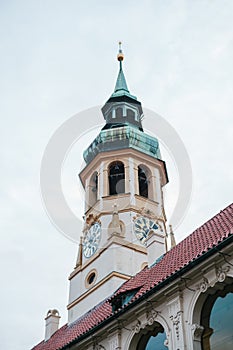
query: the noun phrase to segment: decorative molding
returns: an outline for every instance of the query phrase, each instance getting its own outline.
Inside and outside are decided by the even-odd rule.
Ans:
[[[147,313],[147,323],[148,325],[152,325],[156,320],[157,317],[159,313],[158,311],[152,309],[152,310]]]
[[[195,323],[196,324],[192,324],[191,327],[192,336],[194,341],[201,341],[201,337],[203,333],[204,329],[204,327],[200,325]]]
[[[99,164],[101,160],[106,164],[108,164],[109,160],[113,161],[119,159],[119,158],[123,160],[129,157],[134,158],[137,162],[139,165],[143,160],[143,164],[146,160],[148,166],[156,166],[156,168],[160,170],[164,170],[164,165],[163,161],[162,161],[144,153],[143,154],[139,151],[135,149],[130,148],[126,148],[128,149],[114,150],[98,153],[96,156],[87,166],[82,169],[79,175],[80,178],[82,182],[83,185],[84,183],[84,179],[92,174],[94,168],[98,168],[98,164]],[[162,172],[162,179],[165,183],[166,180],[164,175]]]
[[[89,271],[85,279],[85,285],[86,289],[88,289],[92,287],[95,283],[97,279],[98,274],[96,269],[91,269],[93,270]],[[94,274],[94,278],[92,282],[91,283],[88,281],[90,277],[93,273]]]
[[[68,310],[78,303],[88,295],[95,291],[98,288],[113,277],[116,277],[120,278],[125,281],[126,279],[126,281],[130,279],[130,276],[126,275],[114,271],[112,272],[96,284],[92,286],[93,287],[89,289],[80,296],[70,303],[67,307]]]
[[[109,350],[113,350],[118,349],[118,341],[116,338],[109,341]]]
[[[220,267],[216,268],[216,271],[217,281],[222,283],[226,278],[227,276],[228,271],[229,273],[230,267],[231,266],[228,266],[224,267]]]
[[[157,217],[151,210],[144,207],[142,207],[139,211],[139,213],[135,216],[144,216],[150,219],[156,220],[157,218]]]
[[[83,230],[84,233],[93,225],[97,222],[101,225],[101,221],[99,219],[100,215],[89,214],[86,218],[85,223]]]
[[[105,350],[107,349],[103,346],[99,344],[95,344],[97,345],[93,345],[93,350]]]
[[[215,273],[214,270],[213,270],[203,276],[201,282],[198,286],[198,289],[202,292],[200,293],[205,293],[209,287],[214,287],[217,282],[218,282],[222,283],[225,280],[230,269],[230,266],[219,266],[215,268]],[[206,277],[207,275],[208,277],[208,278]]]
[[[167,337],[164,342],[164,346],[168,347],[169,345],[169,338],[167,334]]]
[[[139,333],[141,329],[145,328],[143,327],[141,321],[139,320],[137,320],[137,322],[132,328],[132,329],[135,333]]]
[[[180,329],[181,319],[182,311],[178,311],[175,316],[170,316],[170,318],[173,324],[175,331],[175,333],[176,335],[178,341],[180,337]]]
[[[209,285],[210,287],[209,282],[207,278],[203,276],[201,283],[199,284],[199,288],[201,292],[201,293],[205,293],[209,287]]]
[[[143,254],[147,257],[147,249],[143,246],[126,241],[123,237],[118,236],[118,237],[114,235],[109,239],[104,247],[98,249],[96,253],[87,260],[83,265],[78,267],[70,274],[69,279],[70,280],[81,271],[85,270],[85,268],[91,264],[96,260],[98,259],[100,255],[104,253],[112,244],[117,244],[115,245],[123,246],[127,248]]]

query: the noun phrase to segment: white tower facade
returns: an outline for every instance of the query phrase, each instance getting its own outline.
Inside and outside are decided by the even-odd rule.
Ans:
[[[164,208],[162,187],[168,182],[165,162],[161,158],[158,142],[156,138],[144,133],[141,122],[143,114],[141,104],[136,97],[130,94],[126,82],[122,68],[123,55],[120,47],[118,58],[120,68],[114,92],[102,109],[106,124],[99,134],[84,153],[86,165],[79,175],[86,194],[85,223],[80,243],[76,267],[70,276],[70,288],[68,308],[68,322],[71,323],[105,298],[110,296],[119,286],[146,266],[152,264],[167,251],[166,238],[166,218]]]

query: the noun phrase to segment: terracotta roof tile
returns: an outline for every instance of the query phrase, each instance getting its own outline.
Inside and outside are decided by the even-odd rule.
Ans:
[[[120,294],[134,289],[138,289],[137,293],[128,304],[139,298],[161,282],[166,281],[166,279],[201,256],[210,249],[222,242],[224,239],[233,234],[233,204],[231,204],[203,225],[197,229],[190,235],[165,254],[162,259],[153,266],[149,268],[145,268],[140,272],[122,285],[109,299],[105,300],[70,325],[65,325],[58,330],[47,342],[43,341],[34,347],[33,350],[56,350],[61,349],[66,345],[83,335],[105,320],[113,315],[111,301]],[[113,313],[117,315],[117,311]]]

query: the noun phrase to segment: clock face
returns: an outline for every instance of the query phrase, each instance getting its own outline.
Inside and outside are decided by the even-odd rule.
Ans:
[[[98,247],[101,237],[101,227],[99,223],[95,222],[90,228],[87,232],[84,238],[83,243],[83,253],[86,258],[88,258],[92,256],[96,251]]]
[[[134,232],[137,238],[141,243],[145,245],[145,241],[148,236],[149,232],[152,230],[157,230],[158,228],[158,227],[154,221],[146,217],[141,216],[134,220]]]

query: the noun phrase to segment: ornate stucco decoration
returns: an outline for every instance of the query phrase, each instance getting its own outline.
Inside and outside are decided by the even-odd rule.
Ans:
[[[156,225],[158,225],[159,228],[162,233],[163,231],[163,229],[160,223],[158,222],[158,218],[151,210],[144,207],[142,207],[139,211],[133,218],[133,220],[135,220],[140,217],[142,216],[155,221]]]
[[[228,266],[224,267],[220,267],[216,268],[216,274],[218,282],[222,282],[226,279],[227,275],[228,271],[229,273],[230,267],[231,266]]]
[[[176,335],[178,341],[180,337],[180,332],[179,328],[180,328],[181,319],[182,311],[178,311],[175,316],[170,316],[170,318],[173,324],[175,331],[175,333]]]
[[[157,217],[151,210],[144,207],[142,207],[136,215],[136,218],[140,216],[144,216],[150,219],[156,220],[157,218]]]
[[[83,230],[83,232],[86,232],[95,222],[99,222],[97,223],[101,224],[101,220],[100,222],[99,217],[98,215],[90,214],[90,215],[86,217],[88,218],[86,218]]]
[[[117,211],[117,206],[115,203],[114,206],[112,217],[112,220],[109,225],[108,227],[108,231],[109,237],[112,237],[113,235],[124,236],[124,224],[119,218],[118,209]]]
[[[164,346],[168,347],[169,345],[169,335],[167,335],[167,337],[164,342]]]
[[[198,341],[202,340],[201,339],[202,334],[204,330],[204,327],[196,323],[191,325],[191,329],[193,340]]]
[[[105,347],[99,344],[95,344],[97,345],[93,345],[93,350],[106,350]]]
[[[203,275],[201,282],[198,286],[198,289],[202,292],[200,293],[205,293],[209,287],[214,287],[217,282],[218,282],[222,283],[225,280],[230,269],[230,266],[219,266],[215,268],[215,271],[213,271],[208,274],[208,278],[205,276],[207,275],[206,273],[204,277]]]
[[[158,316],[159,312],[153,309],[147,312],[147,323],[148,325],[152,325],[156,320],[157,316]]]
[[[199,288],[202,293],[205,293],[209,287],[209,282],[207,278],[205,277],[203,277],[201,283],[199,284]]]
[[[143,329],[144,328],[140,320],[137,320],[137,322],[132,328],[132,329],[135,333],[139,333],[141,329]]]

